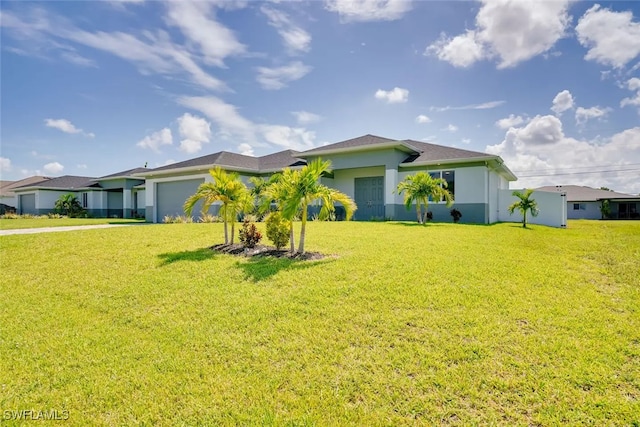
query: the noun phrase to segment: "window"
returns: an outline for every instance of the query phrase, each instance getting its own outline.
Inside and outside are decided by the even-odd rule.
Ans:
[[[452,196],[455,196],[455,170],[444,170],[446,171],[429,172],[430,176],[435,179],[444,179],[447,183],[447,189]],[[429,201],[432,201],[430,197]],[[444,199],[440,200],[444,202]]]
[[[82,193],[82,206],[83,208],[87,208],[88,206],[88,193]]]
[[[586,204],[584,203],[574,203],[573,206],[573,210],[586,210]]]

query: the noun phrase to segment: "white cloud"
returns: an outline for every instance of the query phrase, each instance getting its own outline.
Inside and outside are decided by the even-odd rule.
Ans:
[[[429,123],[432,121],[428,116],[421,114],[422,115],[418,115],[415,119],[415,122],[420,124]]]
[[[256,79],[264,89],[271,90],[278,90],[286,87],[288,83],[299,79],[303,77],[311,71],[312,67],[306,65],[299,61],[294,61],[287,65],[273,68],[263,67],[257,67],[258,75]]]
[[[295,111],[290,113],[297,119],[298,124],[303,125],[315,123],[321,120],[322,118],[321,116],[316,114],[305,111]]]
[[[635,106],[639,107],[638,111],[640,114],[640,78],[634,78],[627,80],[627,88],[631,91],[636,91],[635,96],[624,98],[620,103],[620,107],[631,106]]]
[[[573,98],[571,94],[568,90],[563,90],[556,95],[553,100],[551,110],[555,112],[557,115],[561,115],[563,112],[573,108],[574,106],[574,102]]]
[[[640,127],[631,128],[607,138],[597,138],[591,141],[574,139],[564,134],[561,121],[554,115],[534,117],[529,124],[522,128],[511,128],[506,132],[504,140],[499,144],[486,147],[486,152],[502,156],[507,165],[521,177],[515,185],[519,187],[537,187],[545,185],[584,185],[596,187],[605,186],[624,192],[636,193],[640,192],[640,181],[628,178],[635,172],[605,173],[590,173],[599,170],[615,170],[619,166],[640,163]],[[570,172],[570,174],[553,176],[555,173]],[[537,176],[525,177],[536,174],[527,171],[538,171]],[[572,175],[575,171],[590,172]],[[609,165],[603,169],[601,165]]]
[[[484,58],[485,54],[483,45],[476,40],[476,32],[468,30],[466,33],[455,37],[449,37],[444,33],[442,33],[440,39],[431,45],[427,47],[424,54],[428,55],[432,54],[438,57],[438,59],[449,62],[456,67],[461,67],[465,68]]]
[[[245,143],[241,143],[238,147],[238,150],[241,154],[249,156],[253,156],[255,155],[253,147],[249,144]]]
[[[465,144],[469,144],[471,143],[471,139],[467,138],[464,138],[460,141]]]
[[[173,141],[171,130],[168,128],[164,128],[161,130],[153,133],[147,136],[136,144],[139,147],[144,148],[148,148],[156,152],[160,153],[160,147],[164,145],[171,145]]]
[[[0,157],[0,173],[6,173],[11,171],[12,170],[12,166],[10,158]]]
[[[45,119],[45,125],[48,127],[54,128],[66,133],[75,134],[80,133],[83,131],[77,128],[69,121],[65,119]]]
[[[515,116],[514,114],[510,114],[509,117],[501,119],[495,122],[495,124],[498,128],[503,129],[505,130],[519,125],[525,122],[525,120],[520,116]]]
[[[179,133],[182,138],[179,149],[187,153],[191,154],[199,152],[202,148],[202,144],[210,142],[211,131],[209,122],[202,118],[186,113],[178,119]]]
[[[297,150],[306,150],[314,147],[315,133],[302,128],[268,124],[256,124],[239,114],[236,107],[212,96],[208,97],[183,97],[178,100],[179,104],[200,111],[217,125],[224,136],[236,142],[240,142],[238,149],[244,153],[252,153],[255,147],[265,145],[262,140],[278,147]]]
[[[569,0],[561,0],[540,2],[503,0],[481,0],[482,4],[476,17],[475,28],[455,37],[449,37],[445,34],[441,35],[440,39],[427,47],[425,54],[431,54],[458,67],[467,67],[482,59],[498,58],[498,68],[507,68],[549,51],[559,39],[565,36],[570,20],[568,13]]]
[[[256,141],[254,126],[252,122],[238,113],[237,108],[233,105],[225,103],[223,100],[213,96],[203,97],[182,97],[178,99],[178,103],[183,106],[199,111],[213,121],[220,129],[225,134],[235,137],[239,137],[245,142],[252,143]]]
[[[287,149],[302,151],[310,149],[314,147],[315,136],[315,132],[307,130],[303,128],[292,128],[287,126],[273,125],[260,125],[259,128],[262,135],[268,142],[277,146]]]
[[[89,167],[85,164],[78,164],[76,165],[77,169],[81,169],[83,170],[88,168]]]
[[[596,4],[586,11],[579,21],[576,27],[579,42],[585,47],[589,49],[585,57],[586,60],[592,60],[605,65],[609,65],[615,68],[621,68],[640,54],[640,22],[633,22],[633,15],[632,11],[615,12]]]
[[[575,115],[576,123],[579,125],[584,125],[588,120],[593,119],[603,118],[607,116],[612,110],[609,108],[602,108],[598,106],[593,107],[589,108],[577,107]]]
[[[223,66],[222,60],[228,55],[235,55],[244,52],[244,48],[236,44],[232,33],[207,15],[212,3],[206,2],[189,3],[183,2],[168,2],[169,11],[167,22],[182,29],[190,43],[174,43],[167,31],[143,31],[140,37],[124,32],[85,31],[74,26],[65,18],[37,8],[32,8],[20,16],[4,11],[2,13],[2,25],[9,37],[29,44],[29,49],[37,55],[43,50],[63,49],[70,50],[54,40],[65,40],[106,52],[130,62],[135,65],[141,74],[180,75],[185,73],[190,77],[192,82],[207,89],[222,90],[228,89],[223,82],[204,71],[198,63],[200,59],[207,64]],[[84,62],[83,66],[91,65],[78,57],[71,58],[67,56],[66,60]],[[206,27],[186,28],[192,24],[206,24]],[[200,17],[195,16],[200,8],[206,9]]]
[[[326,4],[327,10],[338,13],[341,19],[346,22],[386,21],[396,20],[402,18],[411,8],[411,2],[407,0],[328,0]]]
[[[408,101],[409,91],[406,89],[396,87],[395,86],[393,90],[387,91],[380,89],[377,90],[375,94],[375,98],[388,101],[386,103],[404,103]]]
[[[60,174],[63,170],[64,166],[58,162],[52,162],[44,165],[43,168],[44,171],[49,174],[54,175]]]
[[[224,59],[229,56],[235,56],[245,53],[247,47],[239,42],[233,32],[215,19],[215,9],[216,3],[204,1],[172,1],[166,3],[167,9],[166,22],[170,25],[177,27],[189,41],[200,47],[200,51],[206,64],[217,66],[224,66]]]
[[[496,101],[492,101],[478,104],[472,104],[461,106],[452,106],[438,107],[434,106],[430,107],[430,110],[440,112],[451,110],[477,110],[492,109],[504,104],[507,101],[501,100]]]
[[[86,136],[92,138],[96,136],[92,133],[88,133],[83,131],[83,130],[76,127],[68,120],[64,119],[44,119],[45,126],[57,129],[63,132],[71,134],[82,134]]]
[[[68,62],[72,63],[79,66],[96,68],[97,66],[96,62],[92,59],[86,58],[73,51],[61,52],[60,56]]]
[[[447,124],[449,125],[441,130],[443,130],[448,131],[453,133],[454,132],[458,131],[459,128],[456,126],[452,124]]]
[[[292,22],[286,13],[272,8],[265,5],[260,9],[267,17],[270,25],[276,29],[282,38],[285,45],[290,54],[295,54],[301,52],[308,52],[310,49],[311,38],[310,34],[303,29]]]

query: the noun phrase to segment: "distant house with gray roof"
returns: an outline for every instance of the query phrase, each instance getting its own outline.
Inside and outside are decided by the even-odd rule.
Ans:
[[[46,214],[55,211],[55,202],[63,195],[71,193],[75,195],[89,215],[96,217],[112,217],[127,218],[139,216],[144,217],[144,187],[136,188],[140,185],[144,184],[144,180],[133,174],[146,170],[143,168],[136,168],[123,171],[98,178],[83,176],[66,175],[27,183],[14,187],[13,191],[16,195],[16,212],[22,214]],[[138,201],[140,201],[141,211],[138,213]]]
[[[593,188],[585,186],[569,185],[560,185],[556,186],[546,186],[536,189],[539,191],[565,193],[567,202],[567,219],[599,219],[603,218],[601,210],[602,204],[605,200],[609,201],[610,214],[608,219],[640,219],[640,196],[636,196],[628,194],[607,190]]]
[[[498,221],[498,199],[500,190],[507,190],[510,182],[517,179],[499,156],[412,140],[397,140],[371,135],[370,134],[301,152],[288,150],[260,157],[252,157],[234,153],[221,152],[141,172],[134,175],[145,178],[146,198],[145,212],[148,221],[159,222],[167,215],[183,215],[182,207],[186,198],[194,193],[200,184],[212,181],[208,171],[217,166],[230,171],[238,172],[246,183],[251,176],[268,176],[287,167],[298,168],[317,158],[332,161],[332,174],[322,178],[322,182],[345,193],[353,199],[359,207],[354,216],[356,220],[384,219],[411,220],[415,219],[415,212],[406,210],[402,196],[396,193],[397,184],[409,175],[422,170],[447,181],[449,190],[454,194],[456,208],[462,212],[462,222],[477,223],[493,223]],[[428,204],[435,221],[451,221],[449,210],[443,202],[435,201]]]

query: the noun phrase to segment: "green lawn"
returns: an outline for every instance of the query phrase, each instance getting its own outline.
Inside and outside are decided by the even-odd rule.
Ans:
[[[246,259],[214,254],[205,248],[222,240],[222,224],[181,224],[0,237],[0,410],[69,410],[69,425],[219,425],[396,425],[417,424],[488,425],[639,425],[640,415],[640,222],[572,221],[566,230],[535,226],[523,230],[517,223],[488,226],[433,224],[424,227],[406,223],[308,223],[308,250],[335,255],[320,261],[305,262],[282,259]]]
[[[0,219],[0,230],[21,229],[66,226],[92,225],[101,224],[118,224],[141,223],[145,220],[135,219],[101,218],[47,218],[21,219]]]

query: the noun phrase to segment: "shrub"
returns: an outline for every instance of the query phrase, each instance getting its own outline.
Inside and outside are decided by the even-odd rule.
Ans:
[[[278,250],[284,247],[289,241],[289,223],[283,218],[279,212],[271,212],[266,219],[266,233],[269,240],[275,245]]]
[[[206,213],[202,215],[201,215],[199,219],[200,224],[201,223],[215,223],[220,222],[220,218],[218,216]]]
[[[429,211],[427,213],[427,221],[432,221],[433,219],[433,212]]]
[[[163,223],[168,224],[174,223],[174,217],[170,215],[167,215],[163,217]]]
[[[256,215],[252,214],[245,214],[243,220],[246,222],[260,222],[260,218]]]
[[[174,219],[174,223],[178,223],[182,224],[187,223],[193,223],[193,218],[190,216],[176,216]]]
[[[68,193],[63,195],[59,197],[54,206],[57,213],[73,218],[80,217],[84,214],[84,210],[76,196],[72,193]]]
[[[1,220],[2,219],[20,219],[21,217],[21,216],[15,213],[6,213],[2,215],[0,215]]]
[[[240,231],[239,229],[239,239],[245,248],[254,248],[259,242],[262,238],[262,234],[258,230],[254,223],[245,220]]]
[[[453,218],[454,223],[458,223],[461,217],[462,217],[462,213],[458,210],[454,208],[454,209],[451,210],[450,213]]]
[[[47,218],[52,219],[59,219],[66,218],[66,216],[56,213],[48,213],[47,216]]]

